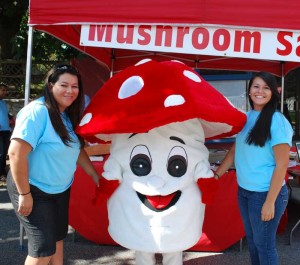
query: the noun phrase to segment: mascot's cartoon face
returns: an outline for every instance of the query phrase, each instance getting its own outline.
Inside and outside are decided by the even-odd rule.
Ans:
[[[150,130],[146,133],[128,134],[120,134],[114,135],[112,141],[111,154],[104,167],[103,176],[108,179],[118,179],[121,184],[109,200],[108,208],[110,224],[109,229],[111,236],[122,245],[135,249],[146,251],[171,251],[183,249],[196,243],[200,238],[205,206],[201,202],[201,194],[196,183],[199,177],[210,177],[214,174],[210,170],[208,159],[208,151],[204,145],[204,134],[198,118],[182,122],[173,123]]]
[[[105,163],[103,176],[109,180],[118,179],[121,183],[109,200],[108,204],[109,224],[109,233],[116,242],[130,249],[151,252],[171,252],[180,251],[193,246],[201,236],[205,205],[201,201],[201,193],[196,183],[198,178],[211,178],[214,174],[209,170],[208,152],[204,145],[204,140],[234,135],[241,130],[246,120],[245,114],[238,110],[221,94],[201,78],[193,69],[178,61],[159,62],[144,60],[137,64],[122,71],[111,78],[99,91],[93,98],[86,110],[80,124],[75,131],[90,141],[94,137],[105,141],[109,139],[112,143],[110,157]]]

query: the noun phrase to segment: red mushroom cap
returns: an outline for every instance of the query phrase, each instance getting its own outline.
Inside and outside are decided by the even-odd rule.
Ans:
[[[212,139],[234,135],[241,130],[245,123],[246,119],[246,115],[235,107],[219,92],[215,89],[201,77],[191,68],[180,62],[176,61],[157,62],[144,60],[136,65],[128,68],[120,72],[107,81],[104,85],[93,98],[85,111],[80,124],[76,129],[77,133],[88,139],[98,134],[135,133],[141,133],[146,132],[154,128],[175,122],[179,122],[194,118],[199,118],[203,127],[206,139]]]

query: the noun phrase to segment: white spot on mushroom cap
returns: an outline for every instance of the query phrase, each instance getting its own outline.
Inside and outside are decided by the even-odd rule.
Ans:
[[[118,96],[119,99],[123,99],[127,98],[136,94],[143,88],[144,84],[144,80],[139,76],[132,76],[125,80],[121,86],[119,91]]]
[[[144,59],[135,64],[135,66],[136,66],[147,63],[147,62],[152,61],[151,59],[147,58],[148,59]]]
[[[79,126],[82,126],[88,123],[89,123],[92,118],[92,114],[90,113],[86,113],[88,114],[85,114],[83,118],[81,120]]]
[[[179,95],[171,95],[169,96],[165,99],[164,104],[165,107],[176,106],[181,105],[185,103],[185,100],[183,96]]]
[[[193,72],[188,70],[184,70],[183,74],[188,78],[196,82],[200,83],[201,81],[200,77],[196,74]]]

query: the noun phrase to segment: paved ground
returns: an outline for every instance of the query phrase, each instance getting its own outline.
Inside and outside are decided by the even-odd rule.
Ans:
[[[86,240],[76,233],[75,242],[73,242],[73,235],[71,230],[65,241],[65,259],[64,264],[69,265],[82,265],[95,264],[118,265],[134,265],[134,252],[121,247],[111,246],[97,245]],[[14,265],[23,264],[26,254],[26,250],[21,251],[19,248],[19,223],[13,211],[5,186],[0,184],[0,265]],[[245,241],[241,252],[239,243],[232,246],[223,252],[219,253],[199,252],[184,252],[184,265],[250,265],[246,243]],[[280,265],[296,265],[300,264],[300,227],[294,232],[293,243],[290,247],[289,243],[289,233],[292,227],[300,216],[300,206],[290,203],[288,207],[289,211],[289,222],[285,233],[279,234],[277,243],[280,260]],[[26,245],[26,236],[24,242]],[[159,260],[157,264],[161,264]]]

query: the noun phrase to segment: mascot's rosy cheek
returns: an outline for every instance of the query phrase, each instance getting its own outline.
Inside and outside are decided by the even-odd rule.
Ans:
[[[177,61],[164,62],[160,63],[146,60],[117,74],[108,81],[95,96],[86,110],[80,126],[75,130],[87,139],[97,138],[103,140],[112,142],[110,157],[105,164],[103,176],[109,180],[119,180],[120,185],[108,201],[109,227],[109,233],[115,241],[126,248],[148,252],[159,252],[164,253],[181,251],[192,247],[199,239],[201,235],[205,209],[205,183],[214,180],[208,159],[208,151],[204,145],[205,139],[210,139],[234,135],[242,128],[246,120],[245,115],[230,104],[226,98],[208,84],[192,69]],[[197,180],[202,181],[201,191],[198,189]]]

